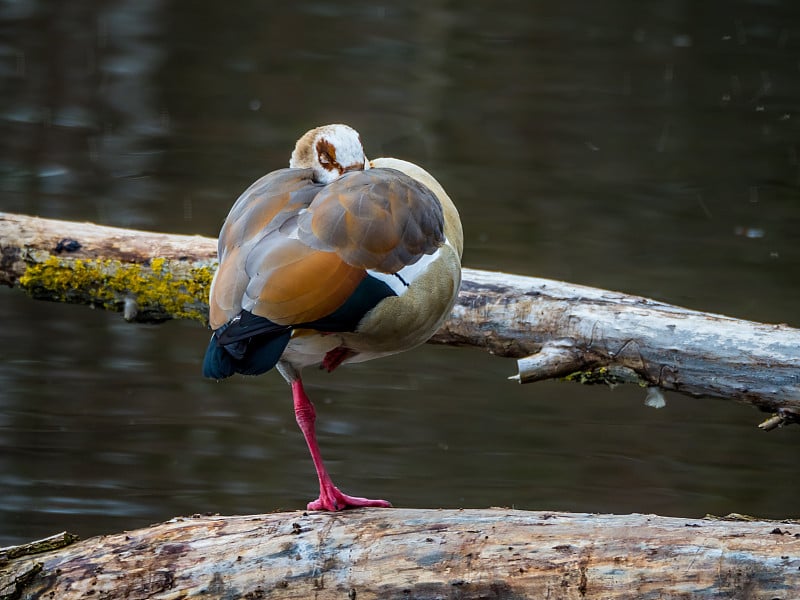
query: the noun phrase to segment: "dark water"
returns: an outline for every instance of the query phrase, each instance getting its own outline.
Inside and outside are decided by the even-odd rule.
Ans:
[[[360,130],[369,156],[392,155],[421,163],[438,177],[460,208],[466,234],[465,264],[623,290],[691,307],[767,322],[800,322],[800,4],[787,1],[636,2],[441,2],[172,2],[131,0],[103,2],[0,2],[0,210],[164,231],[215,235],[232,201],[255,177],[286,164],[295,138],[312,125],[343,120]],[[556,382],[519,386],[506,381],[515,364],[472,350],[426,347],[409,354],[325,374],[309,374],[309,392],[318,404],[320,438],[329,465],[342,489],[412,507],[492,507],[697,515],[735,511],[769,517],[799,517],[798,431],[760,432],[755,426],[763,416],[747,405],[669,395],[665,410],[646,409],[642,390],[591,388]],[[216,384],[198,376],[207,332],[194,324],[128,325],[116,314],[30,300],[17,290],[0,289],[0,546],[68,529],[84,536],[127,529],[194,512],[246,513],[299,508],[315,495],[315,476],[292,414],[289,390],[277,374]]]

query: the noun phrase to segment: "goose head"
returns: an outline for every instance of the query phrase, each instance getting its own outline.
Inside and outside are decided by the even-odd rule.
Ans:
[[[330,183],[345,173],[351,171],[368,169],[369,165],[358,132],[345,124],[334,124],[318,127],[307,132],[298,140],[291,156],[289,167],[294,168],[311,168],[313,172],[313,178],[315,182],[326,184]]]

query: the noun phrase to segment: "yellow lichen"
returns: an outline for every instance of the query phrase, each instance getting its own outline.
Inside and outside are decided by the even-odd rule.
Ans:
[[[568,381],[575,382],[586,385],[605,384],[613,388],[617,385],[623,383],[636,383],[642,387],[646,387],[650,384],[630,368],[615,366],[610,367],[604,366],[574,372],[564,377],[563,380]]]
[[[203,322],[207,321],[207,301],[210,284],[213,277],[213,266],[207,265],[187,268],[181,261],[171,262],[164,258],[154,258],[147,264],[124,263],[117,260],[89,259],[68,259],[51,256],[43,262],[31,264],[19,281],[20,285],[36,298],[101,305],[106,309],[122,310],[126,299],[134,301],[138,309],[139,320],[192,319]]]
[[[574,372],[564,377],[565,381],[577,382],[583,384],[588,384],[607,383],[608,369],[607,367],[600,367],[594,369]]]

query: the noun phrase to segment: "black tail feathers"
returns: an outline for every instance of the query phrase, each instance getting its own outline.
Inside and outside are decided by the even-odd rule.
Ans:
[[[220,344],[216,333],[212,334],[203,362],[203,376],[218,380],[229,377],[236,373],[248,375],[257,375],[268,371],[274,367],[285,349],[291,336],[291,330],[287,329],[275,335],[256,335],[251,338],[227,344]]]

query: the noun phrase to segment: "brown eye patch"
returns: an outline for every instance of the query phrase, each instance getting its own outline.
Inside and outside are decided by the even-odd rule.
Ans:
[[[316,144],[316,150],[320,164],[327,170],[332,170],[336,165],[336,149],[331,143],[324,139],[319,139]]]

